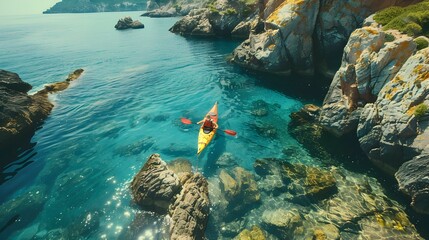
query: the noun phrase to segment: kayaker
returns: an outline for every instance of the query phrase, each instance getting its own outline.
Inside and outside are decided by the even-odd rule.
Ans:
[[[197,123],[198,124],[199,124],[203,123],[203,127],[204,133],[209,133],[213,130],[217,128],[219,128],[218,127],[217,123],[212,120],[210,116],[211,115],[206,115],[205,119],[202,120]]]

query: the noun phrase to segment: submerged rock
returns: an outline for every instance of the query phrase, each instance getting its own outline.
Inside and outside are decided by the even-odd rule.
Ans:
[[[227,152],[224,152],[216,161],[216,165],[222,168],[227,167],[232,167],[238,165],[238,161],[236,157],[231,153]]]
[[[300,235],[300,228],[303,224],[303,220],[298,210],[296,209],[284,210],[286,209],[276,209],[274,210],[267,210],[263,212],[262,217],[262,222],[269,228],[276,232],[281,236],[293,236]]]
[[[133,21],[131,17],[125,17],[125,18],[118,20],[117,24],[115,26],[116,29],[119,30],[123,30],[131,28],[134,29],[144,28],[144,23],[143,25],[140,21],[136,20]]]
[[[255,225],[249,230],[245,228],[238,236],[233,239],[235,240],[265,240],[266,238],[264,233],[262,229],[259,227]]]
[[[192,173],[192,166],[191,162],[187,159],[183,158],[179,158],[175,159],[166,165],[169,167],[168,168],[174,172],[175,174],[184,173]]]
[[[154,211],[160,213],[166,213],[170,204],[174,201],[175,195],[180,192],[181,184],[177,176],[173,171],[169,170],[165,162],[163,162],[158,154],[152,154],[137,175],[133,179],[131,185],[131,189],[134,201],[140,206],[150,211]]]
[[[30,189],[26,192],[15,198],[5,202],[0,205],[0,239],[8,239],[9,234],[16,233],[20,229],[25,227],[35,219],[42,210],[46,202],[45,198],[47,189],[46,186],[36,186]]]
[[[134,143],[130,144],[120,147],[115,150],[115,154],[116,154],[123,157],[127,157],[137,155],[143,152],[143,153],[147,151],[153,146],[155,142],[154,138],[149,136]]]

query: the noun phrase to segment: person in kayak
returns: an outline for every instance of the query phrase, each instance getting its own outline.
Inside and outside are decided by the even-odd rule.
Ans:
[[[209,133],[215,129],[219,128],[218,127],[217,123],[212,120],[210,116],[211,115],[206,115],[205,119],[202,120],[197,123],[198,124],[204,123],[203,124],[203,130],[205,134]]]

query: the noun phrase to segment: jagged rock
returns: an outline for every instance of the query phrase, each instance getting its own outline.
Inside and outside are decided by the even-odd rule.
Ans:
[[[429,156],[426,155],[416,157],[409,161],[403,164],[396,173],[395,176],[399,184],[399,189],[407,195],[411,196],[412,200],[411,205],[415,211],[424,214],[429,214]]]
[[[210,11],[207,9],[200,9],[198,10],[193,10],[186,16],[179,21],[174,24],[169,30],[169,31],[183,35],[196,36],[214,36],[215,34],[212,26],[208,20],[208,16],[210,15]]]
[[[364,151],[372,161],[382,169],[392,174],[406,161],[410,160],[415,156],[421,152],[425,152],[429,143],[429,131],[427,127],[429,123],[429,119],[425,118],[425,112],[416,113],[416,109],[419,104],[429,104],[429,83],[426,81],[429,77],[426,72],[429,70],[429,49],[424,49],[419,51],[407,60],[393,80],[387,83],[379,93],[377,101],[373,104],[367,104],[363,109],[359,122],[357,134],[360,143]]]
[[[219,175],[220,181],[220,186],[227,200],[231,201],[233,199],[238,195],[240,191],[237,181],[236,181],[224,170],[222,170]]]
[[[317,13],[318,15],[320,1],[312,0],[305,0],[307,1],[291,2],[285,1],[270,14],[265,21],[265,32],[258,34],[251,34],[247,40],[234,50],[232,61],[237,64],[246,67],[261,71],[266,71],[279,74],[288,74],[293,70],[300,73],[310,75],[314,72],[312,49],[313,45],[312,39]]]
[[[77,79],[84,70],[79,69],[70,74],[68,78],[64,81],[48,85],[42,90],[33,95],[27,95],[27,91],[31,89],[32,86],[22,81],[17,74],[2,70],[0,70],[0,150],[6,152],[16,148],[16,146],[28,141],[34,133],[34,131],[47,117],[53,108],[53,104],[49,102],[47,94],[63,90],[68,87],[70,81]]]
[[[169,215],[171,216],[170,235],[171,239],[203,239],[205,230],[207,223],[210,207],[208,191],[208,184],[206,179],[200,174],[198,173],[193,175],[189,174],[189,178],[183,185],[182,189],[175,202],[169,207]]]
[[[253,2],[224,0],[218,0],[211,3],[204,8],[191,10],[189,14],[174,24],[170,31],[179,34],[189,36],[200,36],[211,37],[217,35],[226,36],[230,36],[234,30],[234,36],[240,37],[248,35],[250,30],[249,23],[251,20],[250,15],[255,7]]]
[[[389,42],[386,36],[390,32],[385,32],[379,28],[369,27],[363,27],[353,32],[344,50],[342,65],[335,75],[334,79],[325,98],[320,118],[320,122],[325,128],[336,136],[340,136],[356,130],[362,108],[366,103],[372,103],[376,100],[379,93],[385,84],[393,79],[405,62],[413,53],[416,48],[416,45],[411,37],[397,33],[395,40]]]
[[[339,59],[350,35],[355,29],[361,25],[365,18],[376,11],[392,5],[406,5],[419,1],[391,0],[377,3],[365,0],[341,1],[343,0],[325,1],[308,0],[296,1],[269,0],[263,2],[261,18],[265,21],[264,32],[253,34],[234,51],[233,62],[244,67],[260,71],[265,71],[283,75],[295,72],[306,75],[312,75],[316,69],[329,76],[337,69],[340,64]]]
[[[134,29],[144,28],[144,23],[143,25],[140,21],[136,20],[133,21],[131,17],[125,17],[125,18],[118,20],[117,24],[115,26],[116,29],[119,30],[123,30],[131,28]]]
[[[266,238],[264,233],[262,229],[256,225],[254,225],[250,230],[246,229],[243,230],[239,235],[234,238],[234,240],[265,240]]]
[[[131,184],[131,188],[133,199],[138,205],[151,211],[155,211],[159,213],[163,213],[167,212],[169,206],[174,200],[175,195],[181,190],[181,184],[176,174],[172,171],[168,169],[166,163],[162,161],[159,154],[152,154],[142,168],[133,179]]]

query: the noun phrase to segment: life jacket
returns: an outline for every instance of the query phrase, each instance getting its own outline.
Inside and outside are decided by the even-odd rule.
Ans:
[[[208,129],[212,130],[214,126],[212,125],[214,125],[212,121],[213,120],[208,120],[208,119],[204,121],[203,127],[204,129]]]

